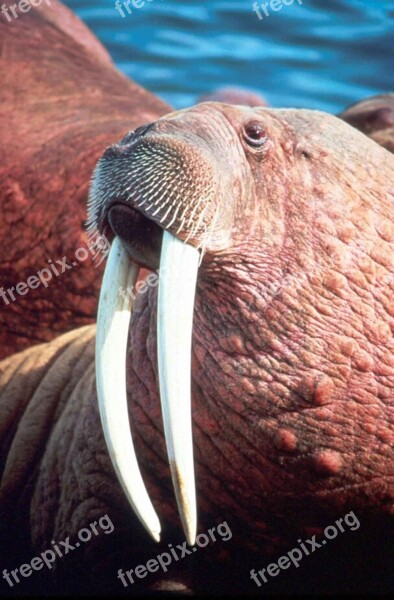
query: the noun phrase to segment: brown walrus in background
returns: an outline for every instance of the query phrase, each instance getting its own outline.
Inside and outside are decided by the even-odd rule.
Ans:
[[[159,239],[189,254],[170,302],[159,302],[163,329],[171,309],[176,316],[188,297],[191,273],[197,277],[191,367],[194,445],[200,533],[225,520],[231,528],[232,538],[174,564],[172,573],[189,568],[193,589],[207,591],[227,589],[261,591],[250,579],[250,568],[261,569],[308,537],[321,536],[324,528],[353,511],[361,523],[359,532],[347,531],[304,561],[304,571],[296,568],[269,580],[266,590],[377,590],[389,571],[383,536],[392,530],[394,490],[393,431],[394,226],[392,221],[394,156],[338,118],[317,111],[253,109],[210,103],[173,113],[131,133],[104,153],[92,182],[90,222],[113,241],[103,298],[116,298],[121,277],[116,245],[137,263],[154,269],[161,260]],[[148,490],[164,528],[162,546],[153,545],[132,514],[110,463],[99,421],[94,370],[94,327],[77,330],[48,344],[19,354],[2,363],[2,460],[6,465],[0,494],[9,549],[17,531],[23,543],[32,535],[33,548],[22,547],[25,554],[49,548],[52,540],[75,539],[80,529],[107,512],[116,526],[113,534],[92,540],[56,567],[68,572],[68,583],[116,592],[122,589],[117,569],[130,569],[168,549],[180,530],[162,429],[157,360],[169,374],[167,403],[172,403],[175,364],[176,375],[188,373],[187,353],[177,337],[185,325],[182,319],[166,354],[156,336],[157,286],[148,287],[136,300],[129,330],[117,329],[118,338],[130,335],[127,356],[127,397],[136,449]],[[124,382],[112,378],[114,365],[123,359],[113,342],[107,372],[98,370],[97,379],[109,381],[110,403],[120,405]],[[178,469],[175,455],[175,486],[190,481],[190,474]],[[172,430],[187,434],[189,425],[175,414]],[[150,576],[125,592],[151,586]],[[169,272],[173,275],[178,259],[174,254]]]
[[[59,2],[52,0],[50,7],[45,4],[8,23],[1,15],[0,22],[1,61],[0,66],[0,199],[2,208],[0,215],[0,287],[4,291],[0,301],[0,357],[53,337],[76,326],[92,322],[95,315],[102,270],[92,267],[93,252],[87,250],[88,242],[84,227],[88,186],[94,165],[104,148],[130,130],[169,111],[169,106],[122,75],[114,66],[106,50],[76,16]],[[36,273],[45,269],[41,280],[49,280],[46,285],[38,280]],[[79,258],[74,255],[80,248]]]
[[[374,96],[353,104],[342,112],[338,116],[374,140],[379,144],[394,153],[394,94],[384,94],[382,95]]]

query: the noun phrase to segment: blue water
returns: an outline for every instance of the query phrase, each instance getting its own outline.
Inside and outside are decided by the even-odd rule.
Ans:
[[[138,9],[133,8],[133,14],[122,17],[115,8],[115,0],[66,0],[66,4],[86,22],[107,48],[119,68],[130,77],[178,108],[192,105],[199,95],[221,86],[233,84],[260,92],[272,105],[316,108],[334,112],[368,95],[394,91],[394,0],[303,0],[301,5],[296,1],[276,12],[270,10],[269,18],[260,10],[263,19],[259,20],[252,8],[253,0],[153,0]]]

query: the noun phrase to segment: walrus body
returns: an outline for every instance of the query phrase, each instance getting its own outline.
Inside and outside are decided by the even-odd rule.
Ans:
[[[394,227],[392,222],[394,159],[390,153],[339,119],[317,111],[256,109],[209,103],[171,114],[130,134],[105,152],[95,172],[91,193],[90,222],[101,235],[120,240],[133,261],[155,269],[159,261],[162,231],[201,252],[194,309],[192,365],[192,416],[200,533],[225,520],[231,528],[233,538],[219,548],[219,544],[176,566],[196,569],[194,589],[212,589],[212,580],[223,590],[222,558],[235,572],[223,571],[234,589],[256,589],[248,572],[295,546],[298,537],[322,536],[325,528],[353,510],[366,531],[392,528],[393,500],[393,335]],[[89,522],[108,512],[115,525],[115,532],[85,546],[57,567],[99,582],[112,590],[121,589],[115,573],[153,557],[181,536],[164,442],[158,385],[156,324],[157,284],[137,295],[130,325],[127,358],[127,393],[134,442],[149,493],[165,526],[163,545],[156,550],[132,515],[110,464],[100,424],[95,386],[93,329],[84,329],[2,362],[3,477],[1,495],[9,537],[17,530],[23,541],[30,530],[35,550],[50,548],[51,541],[74,537]],[[339,589],[341,581],[324,578],[325,560],[313,558],[312,581]],[[353,568],[369,569],[366,557]],[[182,349],[174,347],[175,357],[181,365]],[[235,569],[241,548],[246,560]],[[276,589],[287,588],[286,573]],[[149,587],[150,578],[138,585]]]
[[[41,341],[47,341],[65,331],[94,320],[101,275],[93,266],[94,250],[90,251],[84,227],[89,180],[95,163],[106,146],[129,130],[168,112],[169,106],[123,76],[114,66],[106,50],[76,16],[59,2],[52,0],[50,6],[44,4],[9,22],[0,15],[1,60],[0,65],[0,197],[2,205],[0,220],[1,235],[0,240],[0,358]],[[14,3],[6,1],[7,8]]]

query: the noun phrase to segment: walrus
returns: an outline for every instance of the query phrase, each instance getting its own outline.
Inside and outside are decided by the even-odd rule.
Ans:
[[[167,115],[128,133],[104,152],[94,172],[89,197],[90,236],[105,235],[111,244],[100,297],[97,330],[89,326],[7,359],[0,366],[3,477],[0,492],[5,540],[31,536],[34,551],[49,549],[52,540],[73,539],[91,522],[108,513],[114,524],[113,534],[92,540],[55,568],[67,570],[75,584],[120,591],[126,570],[176,546],[184,534],[189,544],[198,543],[223,521],[231,528],[232,539],[189,555],[171,566],[171,574],[186,568],[194,590],[259,590],[252,577],[274,560],[273,572],[279,573],[278,558],[308,539],[326,547],[304,558],[305,570],[294,568],[268,581],[265,589],[364,590],[378,587],[389,572],[379,532],[393,532],[393,325],[394,227],[392,222],[394,155],[343,121],[320,111],[239,107],[216,103],[204,103]],[[132,310],[130,299],[140,266],[158,272],[138,288]],[[130,583],[125,593],[149,587],[156,574]],[[361,532],[346,527],[351,514],[358,520]]]
[[[379,144],[394,153],[394,94],[381,94],[383,95],[373,96],[353,104],[340,113],[338,116],[373,139]]]

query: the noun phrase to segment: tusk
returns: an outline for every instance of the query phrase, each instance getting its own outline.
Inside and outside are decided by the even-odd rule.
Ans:
[[[160,541],[160,523],[150,500],[141,475],[137,461],[130,430],[126,389],[126,354],[131,308],[131,300],[125,293],[126,301],[118,292],[134,286],[140,269],[130,260],[119,239],[116,237],[111,247],[103,279],[98,310],[96,348],[96,374],[100,416],[107,446],[111,460],[119,480],[128,499],[141,522],[155,540]]]
[[[161,254],[158,300],[158,360],[160,393],[166,442],[176,498],[184,531],[189,545],[195,545],[197,522],[191,415],[191,347],[194,301],[199,259],[199,252],[164,230]]]

